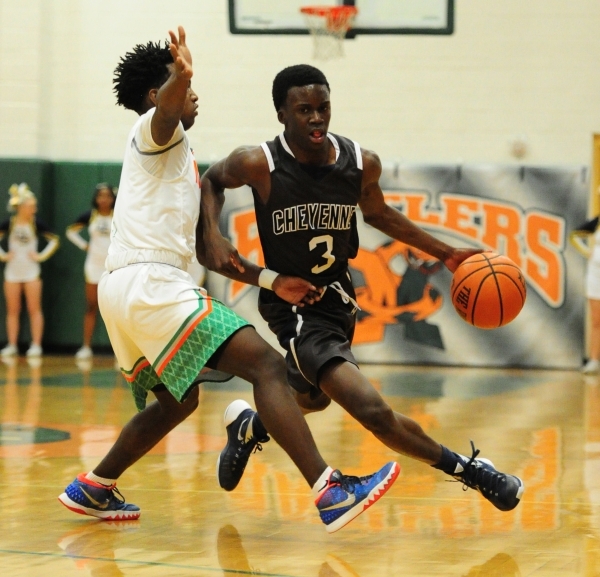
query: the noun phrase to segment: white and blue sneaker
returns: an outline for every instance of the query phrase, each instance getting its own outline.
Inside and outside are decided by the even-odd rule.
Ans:
[[[350,476],[343,475],[339,470],[334,470],[315,501],[322,521],[326,526],[327,532],[332,533],[343,527],[371,506],[383,496],[396,480],[400,472],[400,466],[395,462],[389,462],[374,474],[362,477]]]
[[[499,510],[504,511],[510,511],[518,505],[524,492],[524,483],[519,477],[499,472],[495,468],[493,464],[489,459],[477,458],[480,452],[471,441],[472,453],[471,458],[463,457],[463,466],[459,465],[453,475],[455,479],[463,483],[465,489],[471,488],[476,490]]]
[[[115,521],[128,520],[137,520],[141,514],[140,508],[135,505],[127,503],[114,484],[110,486],[102,485],[86,478],[85,473],[80,473],[58,498],[63,505],[75,513],[93,516],[105,520]]]

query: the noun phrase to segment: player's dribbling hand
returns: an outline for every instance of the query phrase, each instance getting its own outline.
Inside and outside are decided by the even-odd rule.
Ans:
[[[306,280],[296,277],[282,275],[278,275],[273,283],[273,291],[282,299],[291,304],[302,307],[306,304],[312,304],[320,300],[322,291]]]
[[[177,73],[191,79],[193,73],[191,52],[186,44],[186,34],[183,26],[178,26],[178,39],[173,31],[169,30],[170,39],[171,39],[169,47]]]
[[[463,261],[471,256],[483,252],[483,249],[462,249],[456,248],[450,256],[444,260],[444,265],[448,268],[450,272],[454,273],[458,267]]]

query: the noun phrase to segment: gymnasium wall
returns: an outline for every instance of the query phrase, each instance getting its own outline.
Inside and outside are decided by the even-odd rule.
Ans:
[[[194,58],[195,74],[193,83],[200,96],[200,114],[190,134],[197,158],[207,162],[224,155],[240,144],[258,144],[279,131],[269,91],[274,74],[287,65],[306,62],[321,66],[332,85],[333,112],[331,131],[347,135],[391,161],[516,163],[511,146],[518,139],[527,144],[523,163],[538,165],[573,165],[590,164],[592,132],[600,132],[600,76],[597,70],[600,52],[600,2],[593,0],[455,0],[455,34],[448,36],[361,36],[345,43],[346,58],[321,63],[312,59],[311,39],[307,36],[233,36],[228,31],[227,0],[139,0],[94,2],[79,0],[0,0],[0,157],[46,158],[56,160],[121,161],[125,139],[134,117],[114,104],[111,79],[119,57],[136,43],[166,38],[168,29],[185,24]]]
[[[93,186],[100,180],[116,180],[126,138],[136,115],[115,105],[111,76],[120,56],[137,43],[167,38],[167,30],[183,23],[194,58],[194,86],[200,97],[200,113],[189,135],[198,161],[210,163],[242,144],[258,144],[280,132],[269,92],[274,75],[287,65],[306,62],[324,69],[332,88],[333,117],[330,130],[356,139],[363,147],[375,150],[385,163],[459,167],[468,165],[577,171],[590,165],[592,134],[600,131],[600,78],[598,74],[600,3],[595,0],[455,0],[455,33],[450,36],[363,36],[345,43],[345,58],[323,62],[313,60],[309,36],[232,36],[228,30],[227,0],[172,0],[168,5],[157,0],[140,0],[91,2],[79,0],[0,0],[0,201],[11,183],[26,180],[40,196],[40,212],[62,236],[62,248],[44,267],[45,345],[74,346],[80,342],[83,305],[83,254],[63,238],[65,226],[88,206]],[[577,206],[587,205],[587,187],[577,187]],[[3,301],[0,297],[0,343],[5,338]],[[96,332],[96,345],[108,344],[102,325]],[[574,269],[576,287],[582,286],[580,265]]]

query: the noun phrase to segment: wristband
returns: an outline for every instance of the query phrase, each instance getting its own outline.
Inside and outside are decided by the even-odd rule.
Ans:
[[[273,284],[275,280],[279,275],[278,273],[269,269],[264,268],[260,273],[258,279],[258,285],[263,288],[270,290],[273,290]]]

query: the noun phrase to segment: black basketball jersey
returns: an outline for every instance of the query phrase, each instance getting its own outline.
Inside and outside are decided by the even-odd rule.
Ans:
[[[356,222],[356,210],[361,191],[362,173],[362,157],[359,144],[344,137],[327,134],[336,151],[336,160],[329,170],[318,176],[309,174],[295,158],[282,133],[272,141],[261,144],[267,158],[271,175],[271,190],[268,202],[264,204],[257,193],[253,190],[258,229],[267,267],[281,274],[297,276],[313,282],[317,286],[324,286],[336,281],[347,271],[348,259],[356,257],[358,247],[358,234]]]

